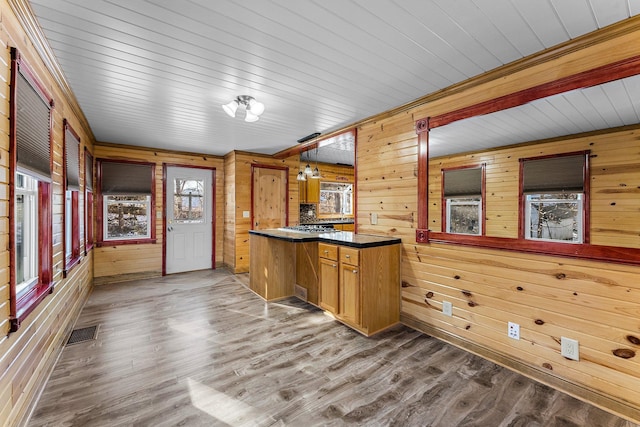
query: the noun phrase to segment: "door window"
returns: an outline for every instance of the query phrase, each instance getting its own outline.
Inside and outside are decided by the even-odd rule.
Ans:
[[[205,218],[205,184],[204,180],[189,179],[181,178],[174,178],[174,185],[173,220],[182,223],[203,223]]]

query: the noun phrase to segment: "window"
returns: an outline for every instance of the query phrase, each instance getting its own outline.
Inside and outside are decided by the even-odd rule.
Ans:
[[[27,288],[37,281],[39,276],[38,267],[38,247],[37,243],[38,229],[38,180],[28,175],[16,172],[15,197],[15,223],[16,241],[15,245],[16,267],[16,293],[21,294]]]
[[[444,170],[442,171],[443,217],[444,230],[448,233],[478,235],[483,235],[483,198],[484,176],[484,164],[480,167],[476,166]]]
[[[77,264],[80,260],[80,238],[79,215],[80,162],[79,155],[80,140],[65,118],[64,123],[64,141],[63,139],[65,161],[64,166],[65,188],[64,223],[64,237],[65,263],[66,267],[64,271],[65,276],[71,268]]]
[[[112,243],[152,243],[155,238],[155,225],[153,179],[155,171],[155,165],[146,163],[121,162],[102,160],[98,162],[100,179],[101,205],[100,209],[101,215],[100,241]]]
[[[173,220],[182,223],[205,223],[205,218],[204,199],[205,193],[204,186],[206,181],[202,180],[185,179],[181,178],[175,178],[174,183],[174,197]]]
[[[555,242],[574,243],[585,243],[586,194],[585,187],[587,170],[586,165],[587,156],[583,153],[521,160],[521,175],[524,218],[523,225],[524,239]]]
[[[342,216],[349,215],[353,215],[353,185],[349,183],[327,182],[320,182],[320,197],[318,209],[318,215],[338,215]]]
[[[51,161],[51,149],[50,130],[52,101],[35,79],[15,48],[11,49],[12,71],[10,91],[11,102],[10,113],[11,122],[10,139],[10,198],[12,207],[9,228],[13,237],[10,241],[11,268],[10,301],[11,332],[17,330],[21,322],[53,288],[52,263]]]
[[[85,149],[85,172],[84,176],[85,194],[85,256],[93,246],[94,240],[94,235],[93,230],[94,226],[93,217],[94,202],[93,193],[93,158],[89,152]]]

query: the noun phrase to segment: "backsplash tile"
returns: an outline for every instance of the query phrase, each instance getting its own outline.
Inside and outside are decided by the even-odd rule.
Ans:
[[[317,220],[316,212],[316,208],[317,208],[316,204],[300,204],[300,222],[301,224],[313,222]]]

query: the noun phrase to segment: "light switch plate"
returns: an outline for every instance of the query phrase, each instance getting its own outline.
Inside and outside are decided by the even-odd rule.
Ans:
[[[561,355],[566,358],[574,360],[579,361],[579,342],[576,340],[564,337],[561,337]]]
[[[442,313],[448,316],[452,316],[452,303],[448,301],[443,301],[442,304]]]
[[[513,339],[518,340],[520,339],[520,333],[519,324],[514,323],[512,322],[508,322],[508,336]]]

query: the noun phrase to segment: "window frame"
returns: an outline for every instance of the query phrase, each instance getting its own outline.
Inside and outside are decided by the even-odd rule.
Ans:
[[[84,203],[85,212],[84,231],[84,252],[86,256],[91,249],[93,249],[95,240],[94,233],[94,187],[95,179],[93,157],[87,148],[85,146],[84,153],[84,158],[85,162],[84,167],[84,194],[85,198]],[[87,172],[90,172],[90,181],[87,177]],[[92,185],[88,185],[89,181]]]
[[[467,236],[484,236],[486,227],[486,205],[485,200],[486,162],[480,164],[468,165],[457,167],[441,169],[441,229],[443,233]],[[468,199],[474,196],[448,197],[445,193],[445,181],[447,173],[459,171],[469,170],[472,169],[480,169],[480,199],[478,204],[479,214],[479,234],[463,233],[450,232],[450,200],[457,199]]]
[[[571,90],[593,86],[637,75],[640,69],[640,55],[582,71],[532,86],[523,85],[522,89],[484,100],[436,115],[420,118],[415,121],[415,130],[418,137],[418,162],[417,167],[418,195],[417,226],[415,232],[415,242],[419,244],[426,243],[456,244],[486,248],[539,254],[635,265],[640,265],[640,248],[608,245],[596,245],[589,243],[574,245],[552,243],[542,244],[517,238],[481,236],[461,236],[437,232],[429,230],[429,131],[456,121],[479,116],[525,104],[530,101],[566,92]],[[585,226],[585,239],[589,241],[590,226]],[[589,191],[585,188],[585,194],[589,195]]]
[[[97,234],[95,245],[101,247],[106,245],[111,246],[131,244],[156,244],[156,199],[155,172],[156,164],[148,162],[123,160],[107,159],[96,159],[97,179],[97,206],[96,210]],[[151,191],[150,195],[150,211],[147,216],[148,218],[149,238],[113,239],[106,240],[104,231],[105,223],[104,213],[105,205],[105,198],[108,194],[104,194],[102,187],[103,179],[103,165],[107,163],[132,164],[146,166],[150,166],[150,187]],[[136,195],[134,192],[130,194]]]
[[[17,293],[17,283],[16,234],[15,195],[16,176],[18,169],[17,149],[18,145],[17,130],[17,119],[18,111],[17,92],[18,73],[22,76],[40,98],[47,107],[49,112],[48,123],[49,143],[49,171],[53,169],[52,151],[53,147],[53,114],[54,102],[52,98],[28,65],[16,48],[11,47],[10,115],[10,147],[9,196],[10,204],[9,227],[10,277],[10,332],[16,332],[24,320],[54,288],[53,267],[52,208],[52,180],[47,181],[26,173],[37,179],[38,195],[38,279],[21,291]]]
[[[63,151],[64,155],[63,168],[64,197],[63,212],[63,251],[65,263],[65,267],[63,271],[63,277],[66,277],[73,267],[80,263],[81,259],[80,250],[79,204],[80,178],[80,138],[68,122],[66,118],[63,121]],[[77,144],[77,154],[78,180],[77,189],[70,189],[68,180],[69,144]],[[70,141],[67,137],[68,132],[72,137]],[[70,248],[67,247],[70,242]]]
[[[589,160],[590,154],[590,150],[581,151],[553,154],[542,156],[523,158],[519,159],[520,168],[519,175],[519,208],[518,223],[519,233],[518,238],[540,244],[552,250],[558,245],[586,245],[590,243],[590,164]],[[526,198],[527,194],[532,194],[532,192],[526,192],[524,188],[524,170],[526,161],[533,161],[566,157],[579,156],[583,158],[583,163],[582,172],[583,176],[582,201],[582,209],[580,221],[582,228],[582,242],[567,242],[556,240],[532,239],[526,237],[525,229],[527,226],[527,221],[528,215],[526,209],[527,203]],[[535,194],[546,193],[544,190]],[[576,190],[571,193],[578,193]]]

